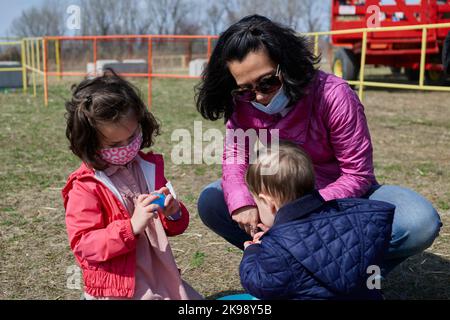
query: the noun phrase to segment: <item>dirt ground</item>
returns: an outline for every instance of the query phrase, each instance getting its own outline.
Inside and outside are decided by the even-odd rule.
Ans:
[[[35,98],[15,92],[0,93],[0,299],[79,299],[82,291],[76,285],[77,275],[73,268],[75,263],[68,244],[64,220],[64,212],[60,192],[69,173],[78,166],[78,160],[69,151],[65,136],[64,101],[69,95],[68,87],[74,80],[65,80],[51,85],[49,108],[42,107],[42,87]],[[444,226],[434,244],[422,254],[410,258],[391,274],[382,284],[387,299],[450,299],[450,93],[440,93],[368,89],[365,94],[364,103],[374,145],[374,157],[377,177],[381,183],[401,185],[415,190],[430,199],[441,215]],[[220,165],[174,165],[170,159],[172,145],[171,136],[174,129],[183,128],[193,132],[194,121],[202,121],[195,109],[193,89],[194,81],[184,80],[155,80],[153,111],[162,123],[163,134],[157,138],[154,150],[165,155],[167,177],[171,180],[179,196],[187,206],[191,214],[191,224],[183,235],[171,239],[172,247],[183,276],[190,284],[205,296],[213,298],[227,293],[241,291],[238,272],[241,253],[205,227],[199,219],[196,208],[197,199],[202,188],[222,175]],[[203,121],[203,129],[216,128],[223,130],[223,121],[211,122]]]

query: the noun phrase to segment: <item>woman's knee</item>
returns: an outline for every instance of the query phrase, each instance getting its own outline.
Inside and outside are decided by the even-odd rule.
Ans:
[[[375,192],[377,193],[373,198],[391,203],[395,205],[396,209],[394,217],[393,236],[393,243],[397,243],[404,253],[411,255],[421,252],[430,246],[438,235],[442,225],[439,215],[429,200],[428,200],[421,195],[409,189],[397,186],[384,186]]]
[[[411,223],[410,227],[411,231],[417,240],[422,243],[429,243],[428,248],[437,236],[442,225],[438,212],[436,211],[431,202],[421,195],[411,190],[405,189],[411,200],[407,202],[407,206],[403,209],[405,214],[413,215],[409,220]]]
[[[411,228],[411,236],[415,239],[414,244],[414,251],[418,253],[423,251],[432,245],[434,241],[439,234],[442,224],[438,212],[432,207],[430,202],[430,205],[417,209],[422,213],[419,219],[416,219],[414,224]]]
[[[197,205],[199,215],[203,223],[208,226],[212,226],[217,219],[220,211],[226,209],[226,204],[224,198],[223,192],[221,186],[221,179],[210,184],[203,189],[200,194]]]

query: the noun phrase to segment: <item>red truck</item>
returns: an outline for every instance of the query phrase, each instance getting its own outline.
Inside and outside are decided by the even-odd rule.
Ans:
[[[370,27],[373,21],[378,21],[380,27],[413,25],[443,23],[450,23],[450,0],[391,0],[387,1],[373,0],[332,0],[331,30],[343,30]],[[366,65],[389,66],[394,73],[399,73],[403,68],[408,80],[415,81],[419,79],[422,38],[422,29],[417,30],[401,31],[371,32],[367,34],[367,42]],[[334,73],[347,80],[356,80],[359,74],[362,46],[362,33],[331,35],[331,43],[335,47],[332,68]],[[441,28],[439,29],[428,29],[427,36],[425,75],[425,82],[430,85],[441,85],[445,83],[446,77],[442,63],[442,53],[445,40],[450,28]],[[376,6],[378,19],[374,20],[374,6]]]

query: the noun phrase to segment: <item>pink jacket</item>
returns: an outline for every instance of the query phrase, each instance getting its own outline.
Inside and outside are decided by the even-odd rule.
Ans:
[[[93,296],[114,297],[133,297],[135,286],[136,252],[137,239],[132,230],[130,219],[131,215],[119,199],[108,186],[101,182],[93,170],[83,164],[76,171],[69,176],[67,183],[62,192],[66,214],[66,226],[71,248],[79,265],[82,269],[85,287],[85,292]],[[155,190],[164,186],[168,182],[164,176],[164,163],[161,155],[151,153],[145,154],[140,151],[139,156],[154,167]],[[180,201],[182,214],[181,219],[174,221],[169,220],[160,214],[160,218],[167,235],[172,236],[183,233],[189,224],[189,213]]]
[[[319,71],[310,85],[306,96],[294,105],[284,117],[280,115],[268,115],[258,110],[248,103],[239,103],[235,105],[235,110],[226,125],[226,129],[255,129],[258,134],[258,129],[279,129],[279,139],[294,141],[309,154],[313,162],[316,176],[316,187],[325,200],[352,197],[359,197],[365,194],[373,184],[377,183],[374,175],[371,140],[363,107],[357,96],[345,81],[333,75]],[[233,143],[230,148],[224,147],[222,185],[226,202],[230,213],[244,206],[256,206],[245,183],[245,173],[248,166],[248,145],[245,151],[245,163],[227,163],[227,159],[237,150],[237,143]]]

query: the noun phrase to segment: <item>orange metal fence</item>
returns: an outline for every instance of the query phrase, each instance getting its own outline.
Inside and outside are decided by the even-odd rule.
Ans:
[[[44,100],[45,105],[48,105],[49,96],[48,91],[49,85],[48,81],[49,77],[55,76],[60,78],[64,76],[87,76],[89,72],[71,71],[62,71],[64,57],[61,53],[62,42],[67,41],[80,41],[84,42],[88,41],[92,43],[92,61],[94,65],[94,72],[97,73],[97,63],[99,55],[99,41],[133,40],[137,40],[142,43],[147,41],[147,53],[146,57],[147,61],[148,69],[146,73],[118,73],[122,76],[128,77],[147,78],[148,82],[147,93],[148,91],[148,106],[150,109],[152,102],[152,78],[159,78],[197,79],[201,77],[174,73],[154,73],[153,54],[154,43],[160,41],[183,41],[202,40],[206,41],[206,51],[204,54],[205,59],[209,59],[213,46],[213,42],[219,36],[209,35],[204,36],[184,35],[107,35],[103,36],[48,36],[42,38],[43,64]],[[49,71],[49,44],[54,43],[56,71]]]
[[[349,81],[350,84],[359,86],[359,97],[363,99],[363,91],[365,86],[379,87],[439,91],[450,91],[450,87],[424,85],[424,64],[426,55],[425,48],[426,30],[432,28],[448,28],[450,24],[438,24],[434,25],[423,25],[396,27],[343,30],[324,32],[308,33],[302,34],[314,39],[314,52],[319,54],[319,36],[326,36],[337,34],[363,33],[363,52],[361,56],[361,66],[359,81]],[[147,71],[140,73],[118,73],[126,77],[147,78],[148,108],[152,106],[152,78],[198,79],[201,77],[177,73],[156,72],[157,67],[153,61],[155,57],[154,52],[154,46],[163,41],[192,41],[199,40],[206,41],[203,45],[203,57],[209,61],[213,46],[213,41],[219,37],[215,35],[198,36],[194,35],[106,35],[104,36],[51,36],[39,38],[28,38],[22,39],[22,56],[25,72],[32,72],[33,78],[34,95],[36,95],[36,86],[35,75],[43,76],[44,102],[48,106],[49,94],[49,77],[78,76],[87,76],[89,72],[71,71],[63,71],[64,53],[61,48],[64,41],[87,42],[92,43],[92,53],[88,58],[94,65],[94,76],[97,71],[97,62],[101,54],[99,43],[115,41],[139,41],[146,44],[147,50],[145,58],[147,62]],[[368,82],[364,80],[365,52],[364,39],[368,32],[381,32],[393,30],[405,30],[422,29],[421,71],[419,85],[391,83]],[[49,69],[50,56],[54,57],[55,71]],[[75,50],[76,54],[73,60],[79,60],[79,51]],[[40,56],[40,47],[43,54]],[[110,52],[106,53],[110,55],[114,53]]]

